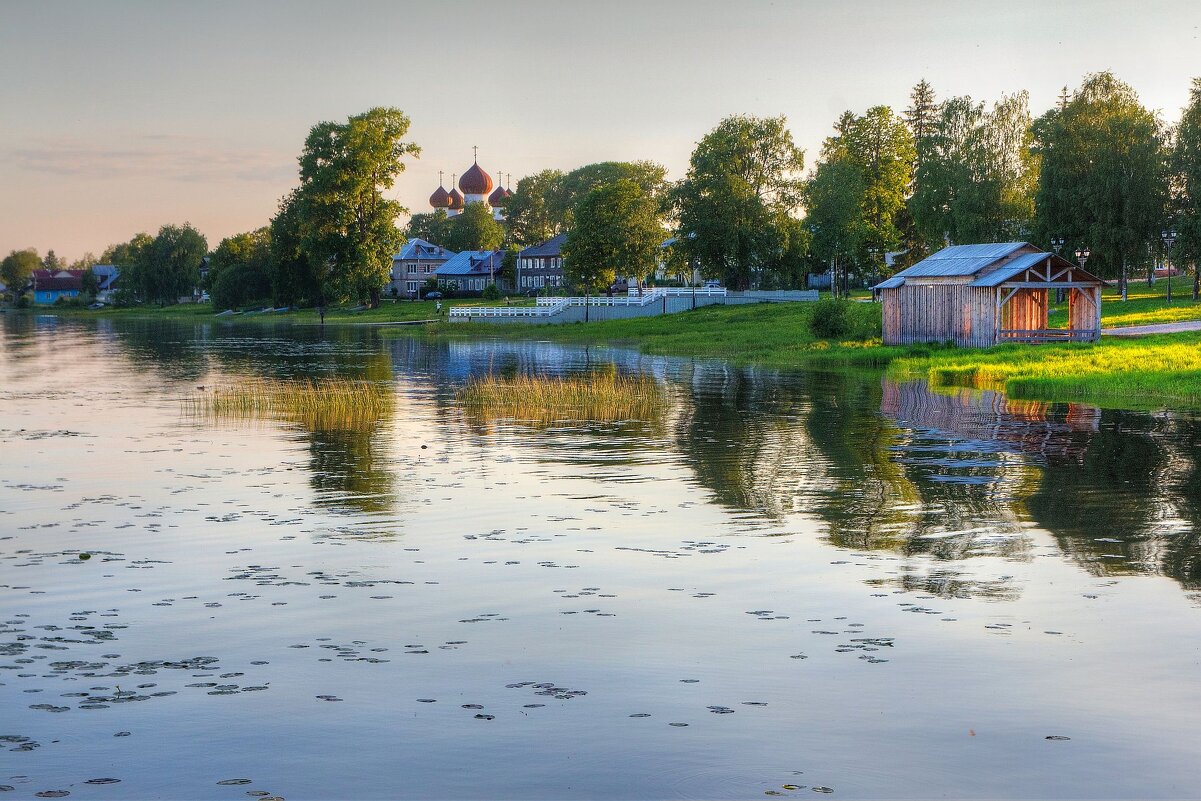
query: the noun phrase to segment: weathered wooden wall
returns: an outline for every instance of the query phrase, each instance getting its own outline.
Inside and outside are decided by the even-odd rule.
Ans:
[[[898,288],[881,290],[883,320],[882,335],[884,344],[906,344],[926,342],[953,342],[959,346],[982,347],[996,343],[996,289],[989,287],[973,287],[961,284],[907,284]]]
[[[1071,329],[1078,331],[1096,331],[1100,329],[1100,305],[1101,301],[1099,288],[1089,288],[1077,289],[1073,288],[1069,294],[1069,325]],[[1092,303],[1088,302],[1091,297]]]
[[[1002,321],[1001,330],[1006,331],[1021,331],[1025,332],[1043,330],[1047,328],[1047,289],[1021,288],[1002,306]],[[1008,290],[1003,290],[1003,297],[1008,294]]]

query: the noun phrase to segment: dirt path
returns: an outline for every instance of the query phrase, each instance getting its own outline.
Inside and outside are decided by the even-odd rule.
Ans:
[[[1110,328],[1103,328],[1101,334],[1111,336],[1134,336],[1195,331],[1201,331],[1201,320],[1189,320],[1177,322]]]

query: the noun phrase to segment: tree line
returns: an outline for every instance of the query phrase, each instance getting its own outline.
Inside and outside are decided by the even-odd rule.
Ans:
[[[520,179],[498,222],[483,204],[470,204],[454,218],[441,211],[413,214],[403,232],[395,223],[407,210],[386,194],[420,147],[407,140],[409,117],[395,108],[375,108],[341,122],[322,122],[312,127],[300,155],[298,180],[266,227],[226,238],[210,253],[202,235],[189,225],[163,227],[154,238],[144,233],[108,250],[100,259],[121,266],[124,290],[139,301],[167,303],[196,284],[202,262],[209,266],[204,284],[217,304],[226,308],[268,299],[276,305],[322,305],[345,302],[377,303],[390,275],[392,257],[408,238],[419,237],[456,251],[507,249],[510,271],[517,250],[566,233],[563,251],[565,276],[578,290],[601,290],[618,276],[650,276],[665,262],[669,273],[718,279],[734,289],[805,287],[808,274],[830,272],[836,292],[884,277],[949,244],[1025,240],[1044,246],[1061,242],[1064,256],[1088,249],[1088,269],[1122,284],[1164,259],[1161,231],[1176,231],[1173,263],[1197,265],[1201,252],[1201,78],[1193,80],[1187,107],[1174,127],[1143,106],[1134,90],[1107,71],[1086,76],[1075,91],[1064,90],[1057,105],[1035,118],[1024,90],[987,103],[965,96],[940,99],[929,82],[917,83],[903,112],[881,105],[839,116],[809,171],[783,117],[729,116],[699,140],[682,179],[671,183],[663,166],[649,161],[595,163],[566,172],[547,169]],[[26,269],[33,261],[15,251],[0,266],[0,278]]]

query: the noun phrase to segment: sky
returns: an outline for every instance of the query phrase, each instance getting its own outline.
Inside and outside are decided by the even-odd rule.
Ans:
[[[1178,118],[1193,77],[1201,76],[1201,0],[961,0],[727,1],[419,0],[313,2],[309,0],[0,0],[0,254],[28,246],[74,259],[168,223],[192,222],[215,248],[221,238],[267,224],[282,196],[297,183],[297,159],[310,126],[380,106],[397,106],[413,121],[408,138],[423,149],[388,193],[413,211],[426,211],[441,169],[449,176],[470,166],[475,145],[482,168],[519,177],[547,168],[569,169],[596,161],[645,159],[663,163],[673,179],[683,176],[694,143],[729,114],[784,115],[810,167],[839,113],[883,104],[904,110],[912,84],[925,77],[941,97],[965,95],[991,103],[1004,93],[1027,89],[1036,116],[1089,72],[1112,70],[1170,123]]]

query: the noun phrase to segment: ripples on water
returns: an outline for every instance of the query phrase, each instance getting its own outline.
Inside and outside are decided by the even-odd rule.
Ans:
[[[1193,680],[1201,646],[1197,528],[1201,449],[1196,419],[1014,401],[994,393],[932,393],[920,384],[893,385],[876,374],[785,374],[601,348],[567,349],[542,343],[444,342],[340,330],[69,321],[6,315],[0,348],[0,784],[17,797],[317,798],[348,797],[592,798],[813,796],[1178,797],[1195,793],[1201,694]],[[617,423],[472,421],[455,407],[454,393],[471,375],[524,373],[571,374],[601,369],[653,375],[670,399],[660,418]],[[222,378],[336,376],[391,382],[397,414],[374,431],[316,431],[269,421],[209,424],[183,414],[181,400]]]

